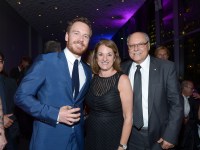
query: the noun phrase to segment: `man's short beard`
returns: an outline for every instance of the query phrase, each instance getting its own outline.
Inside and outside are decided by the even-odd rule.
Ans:
[[[85,47],[85,49],[81,51],[75,51],[72,46],[68,45],[67,44],[67,48],[74,54],[80,56],[82,56],[83,53],[85,53],[88,47]]]

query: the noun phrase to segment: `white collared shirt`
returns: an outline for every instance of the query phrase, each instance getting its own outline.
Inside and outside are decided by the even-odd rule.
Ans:
[[[82,57],[76,58],[72,52],[68,50],[70,49],[66,48],[65,47],[64,51],[67,61],[69,69],[70,75],[70,77],[72,77],[72,73],[74,61],[77,59],[78,59],[79,63],[78,67],[79,71],[79,79],[80,83],[79,90],[80,91],[84,84],[86,80],[86,76],[82,65],[80,62],[81,58]]]
[[[72,52],[71,53],[67,47],[66,49],[65,47],[64,52],[68,65],[70,76],[72,79],[72,73],[74,62],[77,58],[79,63],[78,65],[79,75],[79,79],[80,83],[79,90],[80,92],[80,90],[83,86],[86,80],[86,76],[82,65],[80,62],[81,58],[82,57],[76,58]],[[57,119],[57,125],[59,122],[59,113]],[[75,92],[76,91],[74,91],[73,96]],[[71,127],[74,128],[74,126]]]
[[[190,97],[187,97],[183,95],[184,101],[184,117],[188,117],[190,111],[190,107],[188,99]]]
[[[141,67],[140,72],[141,70],[142,86],[142,101],[143,115],[144,127],[148,127],[148,94],[149,88],[148,90],[149,86],[149,72],[150,60],[150,56],[148,55],[146,59],[140,64]],[[130,67],[129,77],[133,91],[134,91],[133,87],[134,83],[134,75],[137,68],[136,65],[139,65],[134,62],[133,61],[131,68]]]

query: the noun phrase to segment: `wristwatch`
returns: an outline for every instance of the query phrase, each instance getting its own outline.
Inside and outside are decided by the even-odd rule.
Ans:
[[[125,144],[119,144],[119,147],[121,147],[125,150],[127,149],[127,145]]]

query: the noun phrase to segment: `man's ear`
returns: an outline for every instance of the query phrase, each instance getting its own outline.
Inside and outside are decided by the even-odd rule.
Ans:
[[[69,37],[68,32],[66,32],[65,37],[65,41],[67,42]]]
[[[150,42],[148,42],[148,50],[150,50]]]

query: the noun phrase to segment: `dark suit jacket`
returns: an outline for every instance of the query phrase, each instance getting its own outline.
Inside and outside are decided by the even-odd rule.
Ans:
[[[180,130],[183,117],[183,102],[182,97],[180,94],[180,90],[174,63],[169,61],[166,61],[152,57],[150,57],[149,81],[148,110],[148,114],[149,118],[148,127],[149,140],[152,150],[155,142],[156,143],[161,137],[165,140],[175,145],[178,139],[178,135]],[[131,65],[134,61],[129,60],[122,64],[122,69],[128,76]]]
[[[190,120],[194,120],[197,124],[198,118],[198,111],[200,103],[200,100],[199,99],[195,99],[192,97],[191,97],[188,99],[190,107],[189,118]]]
[[[198,120],[198,110],[200,105],[200,101],[195,99],[192,97],[191,96],[188,100],[190,105],[190,110],[188,120],[185,124],[182,125],[182,128],[180,136],[180,141],[179,146],[181,150],[186,150],[190,149],[194,150],[199,148],[200,146],[200,140],[198,134],[198,126],[197,128]]]
[[[16,91],[17,87],[17,85],[14,79],[10,78],[0,74],[0,82],[2,89],[3,90],[0,92],[4,92],[4,96],[6,96],[2,99],[5,101],[6,101],[6,111],[3,113],[6,114],[13,113],[14,111],[14,95]]]
[[[19,134],[19,128],[18,123],[16,119],[15,109],[14,100],[14,95],[16,91],[17,87],[17,85],[14,79],[7,77],[1,74],[0,75],[0,97],[2,98],[3,110],[4,115],[6,114],[10,114],[12,113],[13,115],[11,119],[15,120],[14,121],[14,123],[9,128],[5,129],[6,133],[6,136],[8,140],[9,145],[10,143],[9,139],[15,139]]]
[[[63,150],[67,150],[67,145],[71,145],[70,138],[75,137],[78,145],[81,150],[83,149],[84,139],[84,132],[83,105],[83,100],[88,88],[92,77],[92,73],[90,67],[82,62],[83,68],[85,72],[86,77],[86,81],[79,93],[76,99],[73,98],[72,86],[71,79],[66,58],[63,51],[58,53],[52,53],[40,55],[35,62],[30,68],[21,82],[15,96],[15,102],[18,106],[31,115],[36,118],[33,125],[33,133],[30,146],[30,150],[56,150],[54,149]],[[59,123],[57,125],[57,120],[60,107],[67,105],[72,105],[75,104],[80,106],[82,115],[80,120],[74,127]]]
[[[19,79],[21,75],[21,72],[20,72],[18,67],[16,67],[11,70],[9,76],[10,74],[10,77],[14,79],[18,82]]]

